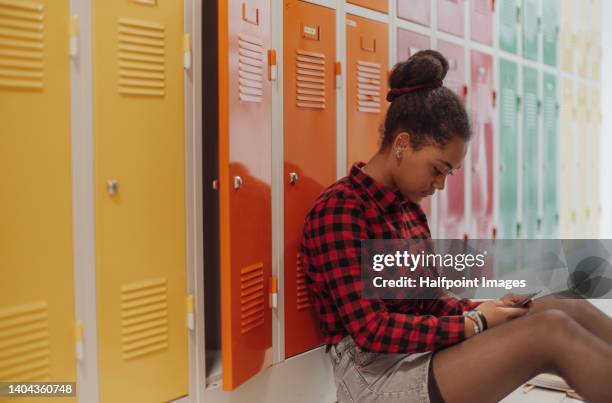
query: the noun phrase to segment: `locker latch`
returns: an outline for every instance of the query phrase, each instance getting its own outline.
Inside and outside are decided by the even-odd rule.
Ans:
[[[270,291],[270,295],[269,304],[271,308],[277,308],[278,298],[278,284],[277,277],[273,276],[271,277],[270,278],[270,285],[269,287]]]
[[[335,82],[336,88],[341,88],[342,82],[342,76],[341,78],[342,70],[342,66],[340,61],[336,61],[335,64],[334,68],[335,72]]]
[[[188,294],[186,298],[186,307],[187,321],[187,325],[188,329],[193,330],[194,330],[195,319],[194,315],[195,309],[194,298],[192,294]]]
[[[73,58],[77,56],[78,52],[78,16],[74,15],[70,17],[69,28],[69,56]]]
[[[184,57],[183,61],[184,65],[184,69],[188,70],[191,69],[192,61],[191,42],[191,38],[190,34],[186,33],[185,32],[183,39],[183,53]]]
[[[82,361],[84,356],[84,346],[83,342],[84,336],[84,329],[83,324],[81,320],[77,320],[75,323],[75,348],[76,358],[78,361]]]
[[[276,81],[277,79],[277,68],[276,53],[275,49],[269,49],[268,51],[268,55],[269,77],[269,81]]]
[[[467,102],[468,91],[468,87],[467,85],[463,85],[461,88],[461,93],[460,95],[462,100],[464,104]],[[494,95],[493,96],[493,107],[495,103]]]

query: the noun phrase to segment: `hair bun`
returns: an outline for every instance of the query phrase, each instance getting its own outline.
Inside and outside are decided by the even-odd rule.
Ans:
[[[437,51],[429,49],[417,52],[406,60],[395,65],[389,78],[389,87],[393,89],[440,81],[444,79],[448,71],[449,66],[446,58],[442,54]]]

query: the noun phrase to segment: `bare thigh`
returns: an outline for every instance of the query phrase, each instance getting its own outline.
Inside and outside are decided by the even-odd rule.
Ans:
[[[603,342],[581,326],[565,313],[556,309],[550,309],[525,316],[488,330],[463,342],[438,351],[433,358],[433,369],[440,390],[446,402],[496,402],[539,373],[549,371],[559,371],[567,379],[571,379],[575,388],[586,397],[592,396],[592,401],[611,401],[602,399],[602,395],[607,398],[610,392],[601,388],[609,389],[605,371],[612,371],[612,350],[609,345]],[[589,366],[597,366],[599,373],[593,375],[589,370]]]

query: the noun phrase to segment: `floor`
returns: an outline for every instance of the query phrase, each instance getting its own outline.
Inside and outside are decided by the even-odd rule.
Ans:
[[[564,393],[536,388],[530,390],[529,392],[525,393],[521,387],[509,395],[500,402],[505,403],[561,403],[561,402],[565,403],[582,402],[581,400],[577,400],[567,397]]]

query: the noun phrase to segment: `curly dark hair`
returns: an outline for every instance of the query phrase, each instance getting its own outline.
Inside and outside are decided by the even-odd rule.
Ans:
[[[418,150],[425,145],[435,145],[443,148],[452,137],[458,136],[467,142],[471,136],[471,130],[467,112],[460,98],[451,90],[443,86],[435,88],[425,88],[397,96],[392,101],[388,109],[384,124],[381,145],[382,150],[389,148],[399,132],[409,132],[412,149]],[[449,67],[447,59],[441,54],[434,50],[424,50],[416,53],[406,60],[395,65],[389,79],[389,88],[394,89],[432,83],[443,80],[447,73]]]

